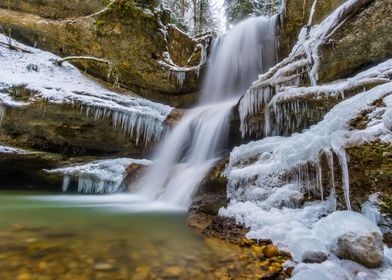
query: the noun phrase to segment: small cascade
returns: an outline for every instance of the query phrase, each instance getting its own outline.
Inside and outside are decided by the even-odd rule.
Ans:
[[[208,70],[199,106],[189,111],[178,125],[166,138],[156,152],[154,164],[149,171],[140,181],[138,185],[138,192],[152,200],[160,200],[166,203],[186,208],[190,205],[192,195],[200,182],[222,153],[227,146],[229,116],[236,101],[234,99],[244,93],[252,81],[256,79],[258,74],[264,72],[276,62],[276,17],[269,18],[259,17],[245,20],[236,26],[229,32],[214,42]]]

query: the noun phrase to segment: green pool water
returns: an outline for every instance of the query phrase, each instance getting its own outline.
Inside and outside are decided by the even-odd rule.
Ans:
[[[142,207],[132,195],[103,195],[99,196],[81,195],[72,195],[32,192],[0,191],[0,280],[57,279],[223,279],[229,275],[246,278],[251,274],[251,260],[243,256],[244,251],[238,247],[218,241],[204,238],[185,223],[186,213],[175,209],[157,210],[160,206],[153,205],[142,211]]]

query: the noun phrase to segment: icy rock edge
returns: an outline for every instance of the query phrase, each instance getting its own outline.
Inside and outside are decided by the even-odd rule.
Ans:
[[[82,165],[73,166],[49,170],[44,170],[49,173],[59,174],[63,176],[63,182],[62,189],[65,193],[69,188],[72,181],[77,182],[77,191],[83,193],[114,193],[122,190],[122,184],[127,174],[127,168],[133,164],[144,165],[150,165],[152,161],[144,159],[140,160],[127,158],[117,158],[119,159],[100,160]]]
[[[6,46],[8,38],[0,34],[0,57],[1,61],[0,78],[0,120],[4,118],[5,107],[10,108],[17,106],[25,106],[41,100],[56,104],[69,104],[80,108],[80,112],[94,119],[110,119],[114,127],[135,139],[136,144],[142,143],[146,145],[152,141],[158,141],[168,128],[165,122],[166,118],[173,111],[171,107],[140,98],[118,94],[104,88],[97,83],[87,78],[75,67],[68,63],[64,63],[59,67],[52,62],[62,59],[51,53],[29,47],[15,41],[11,42],[23,51],[11,50]],[[16,86],[24,87],[32,92],[28,102],[20,102],[13,100],[6,90]]]

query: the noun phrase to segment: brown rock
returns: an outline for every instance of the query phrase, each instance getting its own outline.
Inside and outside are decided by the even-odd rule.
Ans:
[[[267,245],[264,249],[263,254],[264,252],[265,257],[270,258],[274,257],[278,255],[279,255],[279,251],[277,247],[275,245],[271,244],[269,245]]]

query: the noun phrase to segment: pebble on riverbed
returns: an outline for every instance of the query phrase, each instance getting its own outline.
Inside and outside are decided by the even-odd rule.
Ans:
[[[114,266],[108,263],[97,263],[94,267],[95,270],[102,271],[109,271],[114,270]]]

